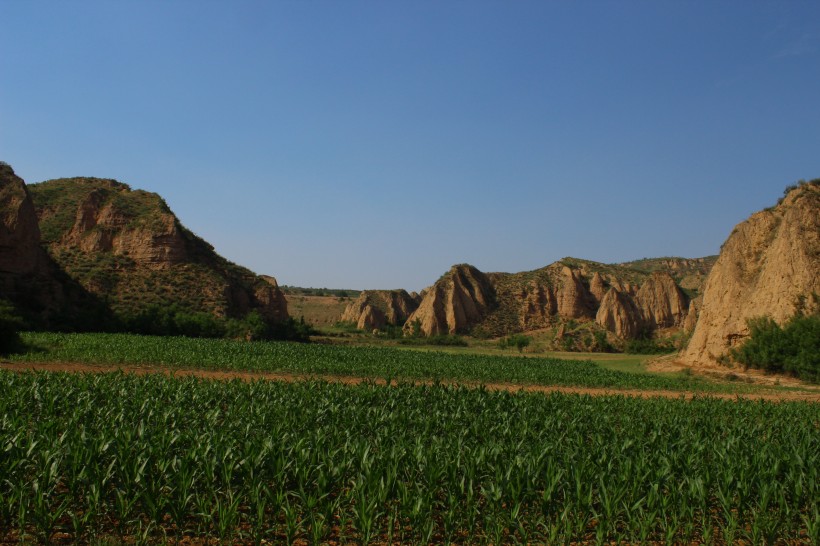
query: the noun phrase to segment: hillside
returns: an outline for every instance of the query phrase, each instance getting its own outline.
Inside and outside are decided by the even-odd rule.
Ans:
[[[820,179],[787,189],[786,196],[775,206],[756,213],[736,226],[721,248],[720,254],[705,284],[702,307],[692,338],[682,356],[683,360],[692,365],[713,365],[721,361],[728,361],[729,351],[741,345],[750,335],[748,320],[765,316],[782,325],[797,313],[811,315],[820,312]]]
[[[409,334],[415,326],[425,335],[469,333],[474,335],[495,337],[525,331],[553,329],[558,337],[565,335],[564,325],[581,322],[589,325],[589,330],[607,332],[613,339],[626,340],[668,329],[682,330],[690,310],[690,299],[681,289],[672,274],[674,264],[638,267],[631,264],[606,264],[574,258],[565,258],[538,270],[515,273],[484,273],[466,264],[454,266],[425,292],[419,308],[408,318],[405,329]],[[709,268],[709,259],[688,260],[701,268]],[[691,274],[678,266],[679,279]],[[700,286],[694,283],[693,289],[696,294]]]
[[[132,317],[153,307],[173,306],[186,312],[207,313],[217,317],[241,318],[254,310],[273,323],[288,318],[286,302],[273,277],[263,278],[219,256],[210,245],[183,226],[159,195],[132,188],[115,180],[92,178],[69,178],[48,181],[28,186],[36,213],[43,243],[51,258],[86,290],[102,298],[118,317]]]

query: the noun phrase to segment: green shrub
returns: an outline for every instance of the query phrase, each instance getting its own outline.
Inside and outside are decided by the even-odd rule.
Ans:
[[[750,335],[745,343],[731,352],[733,359],[746,366],[776,373],[787,373],[812,382],[820,382],[820,315],[795,315],[781,327],[772,318],[764,317],[749,320]]]
[[[592,352],[606,352],[604,353],[614,352],[614,348],[608,340],[606,332],[601,330],[597,330],[593,333],[594,341],[592,348]]]
[[[388,339],[402,339],[404,336],[403,325],[398,325],[386,324],[381,333]]]
[[[513,335],[500,339],[498,344],[501,349],[511,348],[513,347],[517,348],[519,352],[523,352],[524,348],[530,345],[532,338],[523,334],[513,334]]]
[[[676,352],[674,345],[667,340],[658,340],[653,338],[649,332],[641,332],[635,339],[627,341],[624,350],[625,353],[634,354],[661,354]]]
[[[242,318],[221,318],[205,312],[191,312],[174,305],[150,305],[137,313],[120,318],[120,331],[148,335],[171,336],[182,336],[198,338],[226,338],[253,340],[276,340],[309,341],[309,336],[314,333],[313,329],[302,320],[298,321],[292,318],[276,323],[270,323],[255,309]]]

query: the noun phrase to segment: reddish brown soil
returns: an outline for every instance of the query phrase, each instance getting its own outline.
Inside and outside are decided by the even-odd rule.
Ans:
[[[382,385],[386,384],[385,379],[330,375],[316,375],[239,371],[223,371],[192,369],[181,369],[173,370],[156,366],[110,365],[98,365],[79,363],[53,362],[43,363],[16,363],[0,360],[0,369],[20,372],[36,370],[66,372],[106,373],[120,371],[137,375],[162,374],[178,377],[196,377],[215,380],[227,380],[240,379],[245,381],[262,380],[293,382],[314,379],[351,385],[357,385],[367,381]],[[690,399],[696,396],[706,396],[723,399],[745,399],[779,401],[783,400],[804,401],[820,403],[820,391],[786,391],[737,394],[723,393],[700,393],[685,391],[651,390],[529,385],[520,385],[505,383],[495,383],[485,384],[470,382],[440,381],[444,384],[457,384],[474,388],[483,387],[490,391],[526,392],[549,393],[555,392],[585,394],[596,396],[611,395],[623,395],[632,397],[649,398],[657,397]],[[412,383],[430,385],[434,381],[424,380],[416,380]]]

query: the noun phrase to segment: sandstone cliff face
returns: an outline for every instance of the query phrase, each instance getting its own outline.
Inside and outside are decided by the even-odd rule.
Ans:
[[[636,337],[644,326],[644,322],[641,312],[630,295],[622,292],[613,286],[605,295],[597,312],[595,320],[599,325],[623,339],[631,339]]]
[[[410,315],[418,308],[420,299],[417,294],[415,297],[404,290],[366,290],[360,293],[359,297],[348,305],[342,314],[341,321],[356,324],[359,329],[368,330],[384,328],[386,324],[395,325],[404,324]]]
[[[694,330],[697,323],[697,317],[698,309],[695,300],[690,301],[690,302],[688,311],[683,325],[683,329],[685,333],[692,333]]]
[[[519,297],[521,302],[518,322],[523,331],[546,327],[553,323],[558,312],[558,302],[554,291],[548,286],[533,280],[527,286],[522,292]]]
[[[586,288],[582,282],[579,274],[571,268],[564,266],[561,272],[562,277],[560,287],[557,294],[558,308],[558,313],[561,317],[569,319],[574,318],[593,318],[595,315],[595,302],[593,297]]]
[[[404,328],[408,333],[413,331],[413,322],[418,321],[422,333],[427,336],[431,335],[463,333],[482,319],[493,305],[495,291],[487,276],[472,266],[464,264],[452,267],[425,295],[418,308],[408,318]]]
[[[644,283],[638,291],[635,297],[636,303],[640,311],[644,325],[651,329],[674,327],[682,326],[688,310],[688,303],[684,295],[669,273],[665,272],[654,272]]]
[[[274,321],[283,321],[289,318],[286,296],[280,288],[277,281],[274,277],[266,275],[260,275],[259,278],[262,282],[255,282],[254,295],[254,300],[258,303],[257,307],[262,315]]]
[[[125,184],[113,180],[90,178],[50,180],[29,187],[47,250],[64,270],[90,292],[105,297],[116,314],[130,315],[153,305],[176,305],[188,311],[206,312],[222,317],[242,317],[254,310],[269,320],[278,321],[288,318],[287,305],[284,295],[272,277],[265,279],[220,257],[209,244],[185,229],[164,201],[156,194],[132,189]]]
[[[142,267],[164,269],[190,260],[183,229],[176,218],[158,196],[145,192],[131,190],[128,186],[112,180],[94,179],[82,179],[78,184],[88,185],[87,191],[77,207],[75,220],[70,230],[58,241],[52,241],[52,244],[79,249],[87,253],[109,252],[121,256],[127,256]],[[147,208],[136,218],[132,211],[134,206],[134,201]],[[50,211],[47,205],[42,214],[47,216]]]
[[[605,295],[607,290],[605,282],[601,274],[595,271],[590,282],[590,293],[594,300],[596,306],[600,305]]]
[[[682,355],[683,359],[692,364],[714,364],[717,359],[745,340],[749,333],[746,320],[767,315],[781,324],[800,310],[809,314],[819,310],[816,295],[820,295],[820,186],[816,181],[791,191],[781,203],[774,208],[755,213],[747,220],[737,225],[722,247],[719,258],[712,269],[705,286],[702,306],[692,338]]]

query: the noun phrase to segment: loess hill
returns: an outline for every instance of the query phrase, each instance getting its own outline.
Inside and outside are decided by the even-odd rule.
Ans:
[[[272,277],[262,277],[219,256],[209,244],[184,227],[158,194],[132,189],[127,185],[114,180],[94,178],[65,178],[29,185],[28,189],[39,226],[41,241],[51,260],[89,293],[101,299],[117,317],[133,316],[153,306],[172,306],[186,312],[203,312],[219,317],[241,318],[254,310],[271,322],[282,321],[288,317],[286,300]]]

